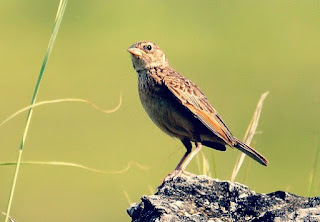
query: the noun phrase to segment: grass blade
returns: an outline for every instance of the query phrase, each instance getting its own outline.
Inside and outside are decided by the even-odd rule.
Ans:
[[[155,194],[155,192],[154,188],[150,185],[148,185],[148,188],[151,195]]]
[[[258,103],[255,111],[251,121],[245,134],[244,140],[243,142],[249,146],[255,133],[258,125],[259,120],[263,105],[264,100],[267,96],[269,92],[266,92],[262,94]],[[246,154],[243,153],[239,154],[238,158],[233,170],[231,178],[231,180],[233,183],[240,169],[245,157],[245,155]]]
[[[123,190],[123,193],[129,205],[132,203],[133,203],[129,196],[129,195],[126,190]]]
[[[202,161],[202,173],[203,175],[207,175],[207,176],[211,177],[210,166],[208,159],[206,158],[203,152],[199,152],[201,153]]]
[[[115,171],[106,171],[90,167],[80,164],[70,162],[52,161],[21,161],[20,164],[23,165],[44,165],[61,166],[74,167],[78,168],[97,173],[108,174],[120,174],[124,173],[128,171],[134,166],[142,170],[146,170],[150,168],[145,166],[144,166],[136,162],[130,161],[132,162],[128,162],[127,166],[122,169]],[[0,166],[4,166],[17,165],[17,162],[0,162]]]
[[[30,108],[34,108],[40,106],[48,104],[51,104],[65,102],[79,102],[87,104],[91,106],[95,109],[101,112],[109,114],[114,112],[118,110],[121,106],[122,102],[122,97],[120,93],[120,98],[119,103],[116,107],[110,110],[106,110],[91,102],[87,100],[78,98],[68,98],[49,100],[43,101],[35,103],[32,105],[27,106],[17,111],[11,115],[2,122],[0,123],[0,127],[18,115],[30,109]]]
[[[16,222],[14,219],[9,216],[9,221],[12,222]],[[6,216],[6,213],[2,212],[1,211],[2,215]]]
[[[310,172],[310,178],[309,183],[308,196],[311,196],[314,189],[315,183],[316,183],[316,179],[318,164],[320,156],[320,145],[319,141],[316,141],[315,154],[314,160],[312,168]]]
[[[42,78],[49,58],[59,29],[67,3],[67,0],[60,0],[59,6],[58,9],[56,16],[54,27],[51,35],[46,53],[44,57],[43,61],[35,88],[33,94],[31,102],[31,106],[35,104]],[[12,204],[13,197],[15,189],[21,162],[24,144],[27,135],[31,120],[33,112],[33,108],[30,108],[28,114],[26,124],[23,135],[20,145],[18,158],[15,172],[9,198],[6,215],[5,222],[8,222],[10,217],[10,212]]]
[[[213,176],[214,178],[218,178],[217,170],[215,158],[214,152],[211,152],[211,157],[212,161],[213,171],[214,175]]]

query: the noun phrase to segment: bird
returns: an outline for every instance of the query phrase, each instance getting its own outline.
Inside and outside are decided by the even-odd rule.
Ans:
[[[195,83],[180,74],[169,65],[168,60],[166,56],[159,46],[149,41],[141,41],[131,45],[127,50],[131,55],[132,64],[138,76],[138,93],[143,107],[153,122],[164,132],[170,136],[180,140],[186,149],[185,153],[172,173],[168,174],[165,180],[178,177],[183,173],[187,173],[185,169],[192,159],[201,149],[204,146],[221,151],[226,151],[226,146],[236,148],[264,166],[268,165],[267,159],[251,147],[234,137],[218,113],[209,102],[207,98]],[[192,151],[192,143],[196,145]]]

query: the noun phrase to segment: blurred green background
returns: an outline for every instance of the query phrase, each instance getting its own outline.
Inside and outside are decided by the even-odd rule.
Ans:
[[[35,109],[22,160],[74,162],[109,171],[122,169],[132,160],[151,168],[143,171],[135,167],[123,174],[116,175],[100,174],[69,167],[23,165],[20,172],[11,215],[19,221],[130,221],[125,211],[129,205],[124,190],[133,202],[138,202],[141,196],[155,190],[165,176],[172,171],[185,151],[180,141],[174,140],[161,132],[149,119],[141,106],[137,92],[137,78],[126,49],[139,40],[151,40],[161,46],[173,67],[198,85],[221,115],[235,136],[242,139],[261,94],[269,89],[270,93],[265,101],[258,129],[262,133],[255,136],[256,149],[265,155],[271,163],[267,168],[247,160],[236,181],[243,182],[245,167],[249,165],[246,185],[258,192],[265,193],[283,189],[307,197],[316,148],[319,143],[320,127],[320,1],[111,1],[97,1],[70,0],[41,86],[38,101],[70,97],[87,99],[107,109],[115,107],[118,103],[120,91],[123,96],[123,104],[119,111],[110,115],[101,113],[84,104],[66,103],[43,106]],[[29,105],[54,22],[58,1],[22,0],[1,0],[0,5],[0,122],[21,107]],[[26,112],[0,128],[0,162],[16,161],[20,141],[25,124]],[[211,163],[214,155],[218,179],[229,179],[239,151],[229,149],[225,152],[218,152],[204,147],[203,151]],[[5,212],[14,171],[13,166],[1,166],[0,209]],[[195,159],[187,169],[193,173],[200,173]],[[310,195],[320,195],[318,170],[316,186]]]

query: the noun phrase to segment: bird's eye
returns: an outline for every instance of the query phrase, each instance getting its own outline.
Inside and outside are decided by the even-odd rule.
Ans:
[[[151,51],[152,50],[152,46],[151,45],[147,45],[146,49],[147,47],[147,50]]]

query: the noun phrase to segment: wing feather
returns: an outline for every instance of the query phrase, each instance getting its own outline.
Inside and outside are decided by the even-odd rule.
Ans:
[[[230,145],[233,146],[235,142],[234,138],[229,130],[213,107],[210,104],[206,97],[194,83],[174,71],[170,71],[170,75],[163,76],[162,79],[166,87],[176,96],[178,100],[194,114],[204,125],[216,135]]]

